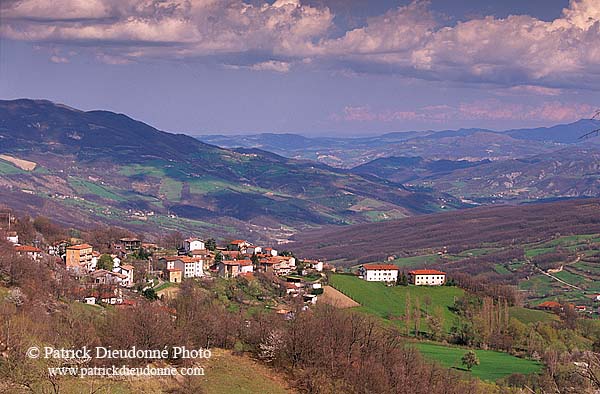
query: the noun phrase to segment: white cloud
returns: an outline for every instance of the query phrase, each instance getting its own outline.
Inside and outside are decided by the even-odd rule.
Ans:
[[[51,62],[56,63],[69,63],[69,59],[65,57],[54,55],[52,55],[49,59]]]
[[[26,0],[2,6],[7,22],[0,27],[2,35],[11,39],[54,43],[93,44],[129,51],[131,46],[144,47],[161,46],[161,54],[175,56],[193,56],[253,51],[267,53],[290,53],[298,48],[309,47],[313,38],[322,37],[332,25],[333,16],[327,8],[319,9],[301,4],[297,1],[278,1],[274,4],[254,5],[235,0],[142,0],[93,0],[90,4],[81,0],[62,0],[57,7],[54,0]],[[148,50],[150,55],[157,50]]]
[[[455,26],[440,27],[436,25],[424,2],[416,2],[368,21],[367,26],[348,32],[340,39],[327,41],[323,45],[328,52],[348,61],[379,66],[386,70],[431,79],[494,83],[512,86],[517,85],[538,85],[552,87],[584,86],[592,78],[599,83],[600,66],[600,2],[596,0],[572,0],[569,8],[565,9],[561,18],[551,22],[545,22],[530,16],[522,15],[499,19],[490,16],[459,23]]]
[[[535,104],[525,104],[509,102],[492,99],[458,103],[454,105],[444,105],[426,106],[412,110],[393,109],[377,110],[373,109],[368,106],[346,106],[340,114],[333,114],[330,119],[340,122],[380,122],[387,123],[399,121],[419,121],[429,123],[444,123],[457,120],[468,121],[528,121],[553,122],[569,122],[584,118],[588,118],[593,114],[593,109],[590,105],[570,102],[552,101]]]
[[[290,71],[291,66],[289,62],[274,61],[270,60],[272,61],[268,61],[255,64],[250,67],[252,70],[259,71],[272,71],[282,73],[286,73]]]
[[[336,39],[332,37],[334,15],[327,7],[306,5],[300,0],[277,0],[273,4],[235,0],[5,0],[0,5],[4,20],[0,27],[2,36],[17,40],[24,40],[58,46],[77,46],[97,49],[99,59],[108,56],[121,62],[153,57],[183,58],[187,57],[228,56],[230,63],[251,64],[253,69],[285,72],[289,71],[289,64],[310,61],[312,68],[324,63],[360,72],[390,72],[418,78],[480,83],[491,83],[507,86],[538,86],[547,88],[600,87],[600,0],[572,0],[559,19],[547,22],[525,15],[516,15],[501,19],[489,16],[470,20],[451,26],[440,25],[430,10],[428,1],[416,1],[406,6],[390,10],[381,16],[369,18],[364,26],[350,30]]]

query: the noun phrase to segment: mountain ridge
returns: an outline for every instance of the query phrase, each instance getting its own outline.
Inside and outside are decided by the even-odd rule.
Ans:
[[[35,171],[25,171],[4,160],[0,160],[0,196],[8,201],[21,198],[24,193],[42,200],[30,198],[32,206],[50,202],[59,217],[62,208],[65,217],[72,219],[76,211],[87,224],[110,222],[155,231],[157,227],[188,232],[212,230],[218,235],[238,234],[253,239],[286,239],[288,235],[306,227],[367,222],[466,206],[451,196],[411,190],[399,184],[379,178],[365,177],[321,163],[291,159],[264,150],[225,149],[198,141],[190,136],[165,132],[122,114],[105,111],[82,111],[40,100],[0,101],[0,152],[20,160],[36,163]]]

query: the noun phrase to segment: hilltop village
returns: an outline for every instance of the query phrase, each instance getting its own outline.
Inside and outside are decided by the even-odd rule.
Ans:
[[[173,232],[150,242],[125,229],[106,227],[81,230],[63,228],[43,217],[16,217],[11,210],[1,210],[0,215],[0,304],[9,307],[12,325],[17,325],[22,314],[59,321],[64,318],[98,333],[86,340],[116,341],[123,346],[132,344],[130,336],[139,336],[136,343],[145,344],[150,336],[157,346],[174,345],[183,337],[199,346],[214,346],[241,354],[248,354],[269,365],[275,360],[290,369],[285,372],[296,376],[300,371],[288,357],[302,357],[304,368],[318,369],[332,360],[344,361],[328,353],[316,358],[329,361],[316,362],[313,351],[322,350],[320,342],[331,340],[331,349],[337,348],[338,331],[342,330],[348,349],[360,358],[362,353],[353,346],[354,329],[359,326],[365,341],[372,329],[395,344],[405,340],[413,344],[428,362],[440,362],[445,369],[464,364],[467,375],[509,386],[517,373],[521,384],[544,385],[539,374],[559,349],[569,349],[567,364],[584,362],[587,353],[579,353],[577,349],[590,349],[596,341],[594,308],[550,298],[536,305],[525,304],[514,286],[481,281],[474,277],[452,271],[447,273],[419,257],[405,270],[401,261],[390,256],[382,262],[363,263],[341,268],[322,260],[308,259],[278,245],[261,245],[242,239],[223,241]],[[5,331],[0,331],[0,348],[12,349]],[[25,353],[15,348],[8,353],[17,360]],[[445,260],[449,252],[445,249],[433,252]],[[504,367],[501,371],[492,366],[497,356]],[[177,330],[175,337],[163,336],[165,330]],[[394,352],[411,352],[400,345]],[[127,333],[124,337],[114,336],[113,332]],[[48,325],[48,333],[54,332],[54,325]],[[359,378],[344,375],[344,380]]]

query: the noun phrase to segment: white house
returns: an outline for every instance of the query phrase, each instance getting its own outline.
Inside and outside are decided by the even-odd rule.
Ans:
[[[173,270],[177,269],[182,271],[182,279],[186,278],[203,277],[204,273],[203,269],[204,261],[203,259],[198,257],[180,256],[168,256],[159,260],[162,262],[164,262],[166,270]]]
[[[246,254],[258,254],[262,252],[262,248],[259,246],[249,245],[251,246],[246,247]]]
[[[199,239],[197,238],[189,238],[185,240],[184,241],[184,248],[186,252],[186,253],[190,253],[191,251],[198,250],[204,250],[205,248],[205,243]]]
[[[439,286],[444,284],[446,279],[446,273],[440,271],[428,269],[424,269],[420,270],[415,270],[409,271],[408,276],[409,282],[414,285]]]
[[[322,272],[323,270],[324,265],[322,261],[316,260],[304,260],[304,261],[306,268],[309,268],[314,270],[318,272]]]
[[[124,265],[120,266],[120,273],[127,276],[127,279],[122,279],[124,280],[120,284],[127,287],[129,287],[133,286],[134,282],[134,277],[133,275],[134,271],[134,267],[131,265],[125,264],[127,265]]]
[[[88,271],[91,271],[89,272],[96,270],[99,258],[101,257],[101,254],[99,252],[95,251],[93,251],[92,254],[92,258],[87,266]]]
[[[232,240],[228,246],[229,251],[230,250],[239,251],[242,253],[246,253],[247,251],[247,247],[251,246],[250,243],[244,240]]]
[[[276,249],[269,247],[267,247],[263,249],[263,253],[267,255],[273,256],[273,257],[278,255],[278,251]]]
[[[395,282],[397,281],[398,275],[398,266],[391,264],[364,264],[359,269],[359,277],[367,281]]]
[[[17,232],[12,232],[12,231],[6,233],[6,240],[14,244],[19,244],[19,238]]]
[[[24,256],[24,255],[29,257],[35,260],[38,260],[42,255],[42,250],[36,247],[31,246],[27,245],[16,245],[15,247],[15,251],[20,255]]]

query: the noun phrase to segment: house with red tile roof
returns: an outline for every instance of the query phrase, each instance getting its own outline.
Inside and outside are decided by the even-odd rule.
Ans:
[[[375,281],[395,283],[398,277],[398,266],[391,264],[365,264],[360,266],[358,272],[360,278],[369,281]]]
[[[562,308],[561,304],[555,301],[547,301],[540,303],[536,308],[538,309],[551,311],[558,310],[562,309]]]
[[[15,245],[15,250],[19,255],[26,256],[30,257],[35,260],[39,259],[41,256],[42,250],[36,247],[27,245]]]
[[[246,253],[247,246],[248,247],[252,245],[248,242],[244,240],[234,240],[229,243],[228,248],[230,250],[238,250],[242,252],[242,253]]]
[[[253,272],[253,264],[251,260],[223,260],[217,264],[218,274],[222,277],[231,278],[236,277],[240,275],[251,273]]]
[[[440,286],[445,284],[446,278],[446,273],[441,271],[430,269],[421,269],[419,270],[413,270],[408,272],[408,278],[410,283],[414,285],[435,286]]]
[[[292,256],[270,256],[259,260],[259,266],[262,271],[267,272],[271,272],[277,275],[287,275],[296,268],[296,259]]]

